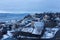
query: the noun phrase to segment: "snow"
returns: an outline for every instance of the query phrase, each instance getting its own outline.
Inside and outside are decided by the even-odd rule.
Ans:
[[[58,16],[57,18],[54,19],[58,21],[60,20],[60,19]]]
[[[33,30],[33,28],[23,28],[22,30],[23,32],[27,32],[31,33]]]
[[[39,29],[39,30],[36,28],[35,28],[32,33],[33,34],[40,35],[42,31]]]
[[[35,28],[32,33],[32,34],[36,34],[40,35],[43,29],[44,25],[44,23],[42,22],[35,22],[34,27],[35,25]]]
[[[54,37],[56,33],[59,29],[60,28],[46,28],[47,31],[45,32],[42,38],[50,38]],[[50,31],[50,32],[49,33],[49,31]]]
[[[11,31],[7,31],[7,36],[8,34],[11,38],[12,34]]]
[[[36,28],[39,27],[43,27],[44,26],[44,22],[35,22],[34,25]]]
[[[9,37],[8,35],[3,35],[3,38],[1,39],[5,39]]]

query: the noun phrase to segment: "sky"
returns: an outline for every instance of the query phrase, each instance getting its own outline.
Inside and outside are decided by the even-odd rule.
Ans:
[[[0,13],[19,13],[23,12],[21,13],[32,12],[30,13],[35,12],[60,12],[60,0],[0,0]]]

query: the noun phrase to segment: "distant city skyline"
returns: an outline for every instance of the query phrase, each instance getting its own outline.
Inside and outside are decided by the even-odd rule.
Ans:
[[[0,13],[24,13],[29,12],[27,13],[38,12],[60,12],[60,0],[0,0]]]

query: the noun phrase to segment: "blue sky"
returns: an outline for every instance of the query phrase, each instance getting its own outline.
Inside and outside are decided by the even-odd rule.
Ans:
[[[10,12],[17,13],[23,12],[21,13],[26,12],[52,12],[50,11],[55,12],[60,12],[60,0],[0,0],[0,13],[3,13],[1,12],[5,13],[8,12],[6,13]]]

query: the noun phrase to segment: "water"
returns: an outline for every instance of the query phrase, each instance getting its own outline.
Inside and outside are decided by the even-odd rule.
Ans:
[[[0,13],[0,21],[4,21],[15,20],[19,20],[25,17],[27,14],[14,14],[10,13],[12,14],[8,13]]]

